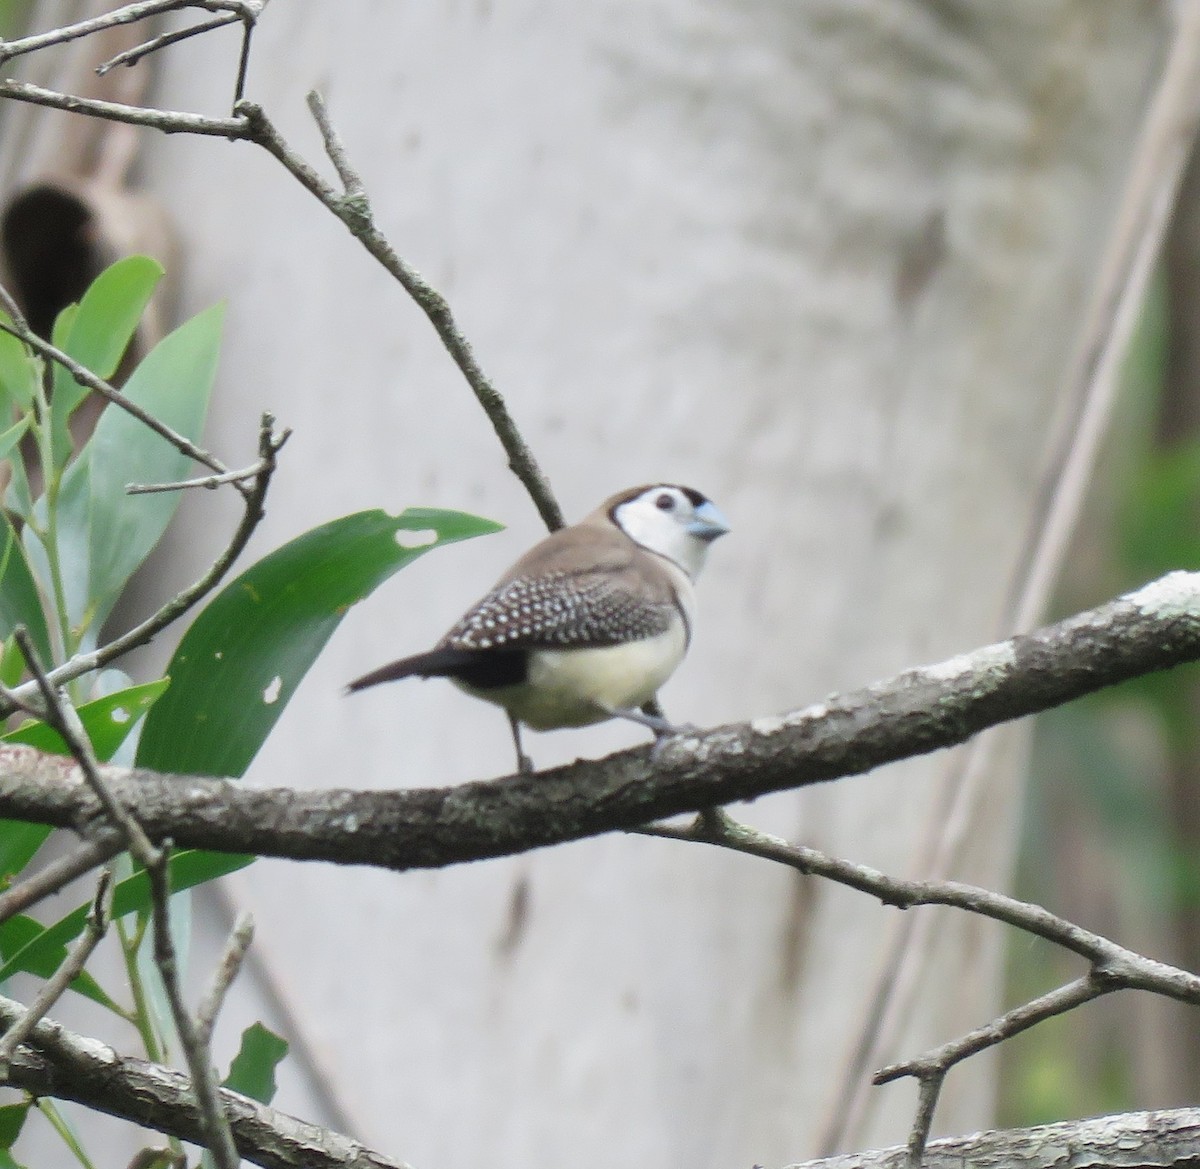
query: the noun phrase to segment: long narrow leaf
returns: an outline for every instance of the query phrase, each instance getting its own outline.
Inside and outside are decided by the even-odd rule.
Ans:
[[[158,770],[225,776],[242,776],[315,658],[349,608],[399,569],[432,548],[499,529],[494,522],[461,513],[411,508],[397,517],[378,510],[349,515],[306,533],[255,564],[216,597],[185,634],[167,670],[173,685],[149,715],[138,746],[137,764]],[[425,542],[404,546],[397,538],[404,533],[426,533]]]
[[[44,664],[54,660],[41,596],[28,563],[20,540],[6,516],[0,516],[0,639],[7,639],[18,625],[25,625]]]
[[[63,330],[60,347],[70,356],[101,378],[111,379],[130,343],[145,309],[164,271],[158,261],[146,256],[132,256],[117,261],[98,276],[88,288]],[[51,404],[51,432],[56,466],[62,467],[70,453],[69,418],[88,392],[57,362],[54,368]]]

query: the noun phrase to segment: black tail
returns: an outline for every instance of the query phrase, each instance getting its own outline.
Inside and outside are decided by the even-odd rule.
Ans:
[[[518,651],[473,650],[444,647],[436,649],[387,664],[351,682],[346,691],[352,693],[385,682],[411,677],[449,677],[482,689],[512,685],[525,681],[525,653]]]

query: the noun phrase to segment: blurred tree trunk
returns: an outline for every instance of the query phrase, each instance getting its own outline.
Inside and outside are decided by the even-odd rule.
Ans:
[[[716,499],[735,524],[701,584],[699,637],[663,701],[673,718],[711,724],[774,711],[993,639],[1032,511],[1063,370],[1163,41],[1164,6],[1140,0],[966,0],[918,5],[651,0],[637,4],[271,5],[256,38],[249,93],[315,159],[302,94],[319,85],[395,246],[447,294],[485,367],[503,391],[573,519],[614,489],[656,479],[692,483]],[[258,922],[261,993],[286,1008],[329,1100],[367,1140],[423,1166],[731,1166],[803,1159],[830,1125],[891,910],[759,862],[636,838],[611,838],[448,872],[402,875],[259,863],[233,883]],[[354,508],[419,504],[474,509],[506,521],[508,533],[424,559],[350,616],[253,769],[258,782],[388,786],[451,783],[511,769],[505,720],[445,686],[400,685],[343,701],[340,685],[386,658],[427,646],[540,531],[484,419],[422,318],[334,222],[267,157],[245,147],[178,137],[149,140],[149,183],[183,226],[188,308],[228,298],[230,326],[211,442],[232,461],[249,454],[260,409],[294,429],[257,551]],[[746,809],[748,819],[816,846],[905,874],[939,812],[945,755]],[[993,930],[946,913],[897,1056],[986,1021],[999,1003],[1000,951]],[[959,876],[996,887],[1007,883],[1020,791],[1020,736],[1010,739]],[[217,110],[236,53],[230,35],[181,45],[169,57],[157,100],[169,107]],[[954,1072],[937,1126],[944,1132],[987,1127],[994,1095],[990,1061]],[[898,1085],[845,1140],[856,1147],[904,1140],[915,1094]],[[638,741],[627,726],[532,739],[539,765]],[[218,540],[178,528],[154,588],[191,576]]]

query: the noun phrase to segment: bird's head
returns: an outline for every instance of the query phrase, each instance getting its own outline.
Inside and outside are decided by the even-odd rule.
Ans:
[[[672,561],[694,579],[703,567],[708,547],[713,541],[730,530],[728,522],[711,501],[694,489],[672,484],[659,484],[626,491],[607,501],[603,508],[612,522],[639,545]]]

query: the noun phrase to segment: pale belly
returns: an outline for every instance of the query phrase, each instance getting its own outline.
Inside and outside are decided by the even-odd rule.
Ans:
[[[635,709],[651,699],[679,665],[686,649],[686,634],[681,620],[660,636],[618,646],[581,650],[540,650],[531,655],[528,682],[525,686],[486,690],[460,687],[478,697],[500,705],[521,722],[536,730],[588,725],[611,718],[605,709]]]

